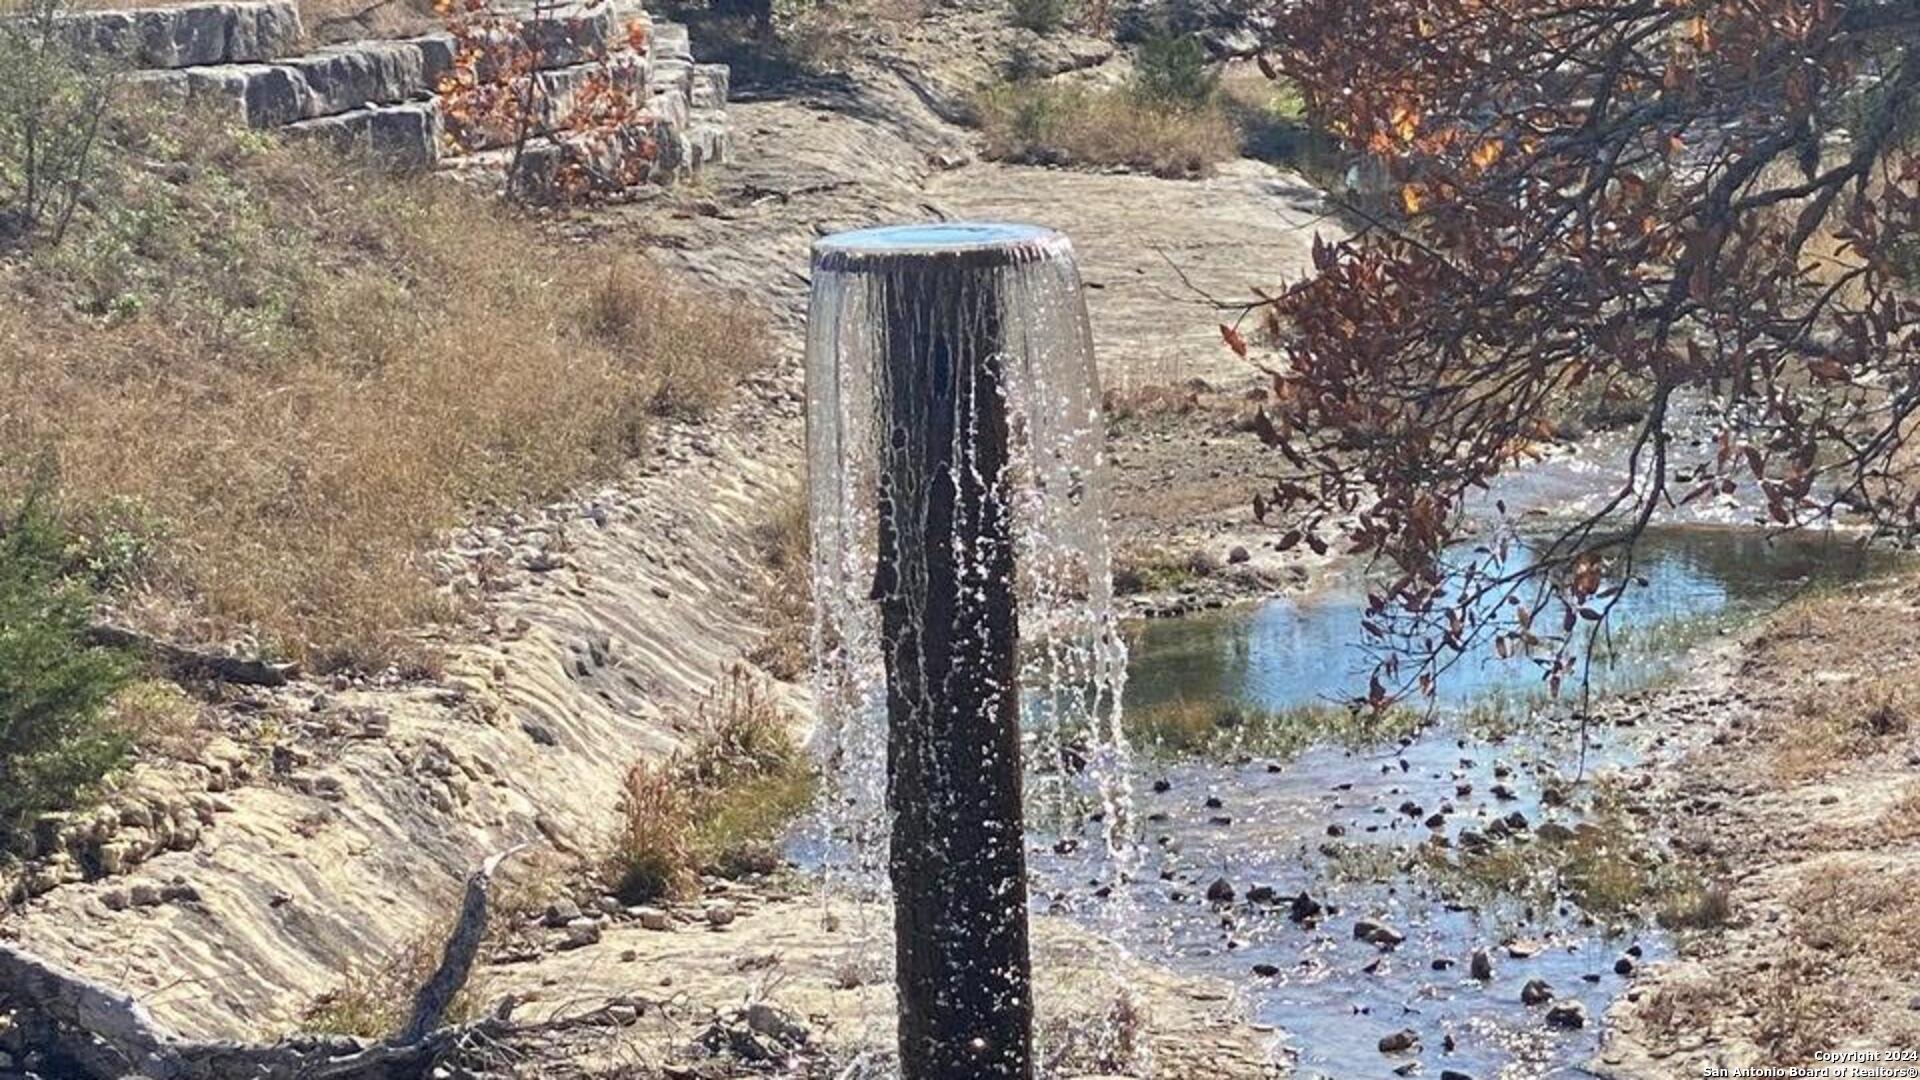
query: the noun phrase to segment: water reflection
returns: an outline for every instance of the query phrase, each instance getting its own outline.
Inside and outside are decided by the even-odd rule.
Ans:
[[[1355,570],[1330,587],[1307,597],[1276,599],[1251,610],[1141,623],[1133,637],[1127,707],[1148,708],[1177,699],[1224,699],[1270,710],[1350,698],[1364,689],[1370,660],[1362,644],[1363,577]],[[1645,536],[1635,564],[1648,584],[1631,588],[1613,615],[1614,643],[1610,662],[1595,665],[1595,689],[1620,689],[1643,683],[1671,668],[1688,639],[1782,602],[1800,590],[1886,568],[1893,556],[1864,550],[1849,539],[1822,533],[1771,538],[1747,529],[1687,528],[1657,530]],[[1525,661],[1502,661],[1483,643],[1446,674],[1436,693],[1443,704],[1462,705],[1494,694],[1523,695],[1539,688],[1538,671]]]

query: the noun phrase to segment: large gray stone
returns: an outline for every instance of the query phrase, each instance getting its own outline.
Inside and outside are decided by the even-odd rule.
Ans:
[[[692,69],[690,104],[695,109],[723,109],[728,101],[730,77],[730,69],[725,64],[695,64]]]
[[[624,43],[624,28],[609,5],[584,3],[576,0],[539,19],[525,17],[521,24],[521,36],[531,46],[539,50],[542,68],[560,67],[583,63],[603,57]]]
[[[174,7],[86,12],[65,16],[64,23],[77,42],[126,58],[131,63],[146,68],[175,68],[269,60],[291,49],[301,39],[301,21],[292,0],[258,0],[254,2],[189,4]]]
[[[226,64],[137,73],[134,78],[143,87],[167,100],[211,105],[234,120],[258,128],[276,128],[298,121],[336,115],[373,105],[394,105],[428,98],[452,62],[452,42],[445,34],[404,41],[372,42],[330,48],[273,64]]]
[[[656,59],[676,59],[691,63],[693,58],[690,43],[690,33],[685,25],[668,22],[659,22],[652,25],[649,36],[649,52]]]
[[[419,43],[406,41],[368,42],[328,48],[310,55],[289,59],[283,63],[308,88],[303,118],[315,118],[342,113],[369,105],[399,103],[431,94],[445,70],[444,61],[450,61],[450,51],[429,53]]]
[[[283,129],[289,137],[318,139],[343,152],[364,154],[388,166],[406,169],[432,168],[439,160],[443,130],[440,112],[435,102],[425,102],[372,106],[328,117],[300,121]]]

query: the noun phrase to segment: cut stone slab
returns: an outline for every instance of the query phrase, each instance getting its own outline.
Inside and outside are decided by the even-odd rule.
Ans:
[[[299,121],[331,116],[370,106],[399,104],[428,98],[453,61],[453,41],[445,34],[403,41],[369,42],[331,48],[272,64],[230,64],[136,73],[133,80],[170,100],[212,105],[225,115],[256,128],[279,127]]]
[[[78,43],[128,58],[129,62],[148,68],[175,68],[271,60],[292,50],[303,36],[299,13],[292,0],[253,0],[249,2],[191,4],[162,8],[82,12],[65,16],[63,22]]]
[[[690,103],[695,110],[710,109],[724,109],[730,90],[730,69],[725,64],[695,64],[692,69]]]
[[[373,106],[323,118],[300,121],[283,129],[289,137],[321,139],[343,152],[365,153],[385,164],[404,169],[424,169],[433,167],[439,161],[443,132],[442,119],[437,105],[431,101]]]
[[[689,30],[685,25],[671,22],[657,22],[652,25],[649,37],[649,51],[655,59],[676,59],[692,63],[692,55]]]

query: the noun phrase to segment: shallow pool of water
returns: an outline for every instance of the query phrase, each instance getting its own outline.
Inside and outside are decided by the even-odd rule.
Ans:
[[[1180,971],[1229,979],[1302,1077],[1356,1078],[1458,1072],[1477,1078],[1576,1076],[1597,1049],[1606,1005],[1629,984],[1614,965],[1632,947],[1636,963],[1658,960],[1669,948],[1658,930],[1627,923],[1608,929],[1557,899],[1500,896],[1478,909],[1406,865],[1441,838],[1455,852],[1465,830],[1482,833],[1517,812],[1525,845],[1544,822],[1577,827],[1582,817],[1572,806],[1545,806],[1544,787],[1584,769],[1587,774],[1635,762],[1661,733],[1647,727],[1576,730],[1562,708],[1494,735],[1464,708],[1494,698],[1528,703],[1541,689],[1535,668],[1479,652],[1457,665],[1439,689],[1439,712],[1415,735],[1370,748],[1313,747],[1288,759],[1174,760],[1140,746],[1134,761],[1135,863],[1124,881],[1102,852],[1101,822],[1089,822],[1062,838],[1037,810],[1032,820],[1033,906],[1084,920],[1139,954]],[[1351,698],[1364,685],[1368,657],[1359,645],[1365,581],[1357,574],[1307,597],[1278,599],[1242,610],[1141,624],[1132,635],[1126,708],[1142,711],[1177,700],[1277,710]],[[1843,541],[1806,537],[1772,541],[1749,529],[1689,528],[1652,533],[1639,556],[1647,587],[1634,590],[1617,611],[1615,661],[1594,671],[1596,690],[1625,692],[1684,668],[1689,647],[1822,583],[1888,566]],[[1550,985],[1556,1003],[1579,1001],[1590,1019],[1578,1031],[1549,1027],[1543,1006],[1522,1003],[1522,988],[1534,979]],[[806,829],[792,852],[804,865],[832,861],[834,845]],[[1389,949],[1354,937],[1355,921],[1387,922],[1405,939]],[[1304,893],[1326,908],[1314,921],[1290,918],[1289,898]],[[1380,1039],[1407,1028],[1420,1035],[1416,1049],[1383,1054]],[[1494,957],[1493,978],[1482,982],[1468,973],[1471,954],[1483,948]],[[1207,897],[1215,881],[1232,890],[1232,900]],[[1248,902],[1254,888],[1270,889],[1272,900]]]
[[[1302,1077],[1386,1077],[1415,1062],[1423,1076],[1453,1069],[1478,1078],[1578,1075],[1597,1048],[1604,1009],[1628,982],[1613,969],[1630,946],[1644,963],[1664,955],[1668,943],[1651,927],[1609,931],[1565,904],[1509,897],[1478,910],[1429,891],[1430,879],[1398,869],[1436,836],[1453,843],[1517,812],[1526,819],[1525,838],[1546,821],[1578,826],[1578,811],[1543,805],[1543,784],[1636,761],[1659,731],[1598,727],[1584,735],[1560,716],[1493,737],[1464,708],[1487,700],[1538,701],[1542,687],[1536,669],[1482,650],[1456,667],[1439,689],[1440,714],[1414,738],[1372,750],[1317,747],[1286,761],[1166,761],[1141,747],[1137,788],[1145,856],[1120,912],[1086,901],[1100,864],[1040,848],[1035,857],[1049,904],[1107,921],[1120,940],[1175,967],[1234,979],[1258,1019],[1278,1027]],[[1173,700],[1234,702],[1269,711],[1350,698],[1364,686],[1368,657],[1359,644],[1365,592],[1357,576],[1308,598],[1274,600],[1252,609],[1142,625],[1132,641],[1128,709],[1147,709]],[[1650,534],[1639,558],[1648,586],[1633,590],[1617,611],[1615,659],[1594,669],[1595,690],[1625,692],[1684,668],[1690,645],[1820,584],[1882,569],[1887,556],[1864,557],[1851,543],[1811,536],[1771,541],[1749,529],[1678,529]],[[1536,978],[1587,1009],[1588,1026],[1572,1032],[1547,1026],[1544,1006],[1522,1004],[1522,987]],[[1354,922],[1361,918],[1385,920],[1407,939],[1389,950],[1354,938]],[[1304,892],[1336,912],[1306,926],[1290,918],[1286,898]],[[1383,1055],[1378,1041],[1405,1028],[1420,1034],[1418,1049]],[[1467,971],[1476,948],[1494,956],[1494,978],[1482,983]],[[1206,891],[1218,880],[1234,889],[1233,903],[1209,903]],[[1246,903],[1255,885],[1273,890],[1280,903]]]

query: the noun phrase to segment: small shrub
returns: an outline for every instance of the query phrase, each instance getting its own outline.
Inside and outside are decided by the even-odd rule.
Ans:
[[[1140,101],[1178,109],[1199,110],[1213,103],[1221,84],[1221,73],[1212,63],[1207,47],[1195,34],[1155,35],[1140,44],[1135,56],[1131,91]]]
[[[1732,919],[1731,889],[1725,882],[1695,882],[1673,889],[1660,908],[1657,921],[1666,928],[1705,931],[1723,929]]]
[[[809,518],[804,492],[796,492],[779,503],[776,510],[755,531],[755,543],[768,573],[758,592],[758,603],[765,623],[766,635],[748,657],[777,678],[790,681],[802,675],[811,663],[812,635],[812,608]]]
[[[416,938],[384,962],[350,971],[339,986],[321,996],[302,1013],[301,1028],[306,1032],[345,1035],[368,1040],[391,1039],[411,1017],[415,996],[440,965],[444,943],[453,926],[450,919],[431,933]],[[457,994],[444,1019],[454,1025],[472,1019],[477,1013],[477,999],[471,982]]]
[[[635,904],[683,894],[695,884],[690,837],[690,813],[672,762],[662,765],[642,761],[632,766],[626,779],[621,808],[622,830],[613,853],[613,891],[624,903]]]
[[[66,541],[44,508],[44,496],[35,493],[0,522],[0,843],[40,813],[70,808],[82,802],[106,775],[123,763],[130,749],[128,738],[107,720],[106,705],[128,680],[128,666],[119,657],[84,645],[92,599],[83,586],[64,577]]]
[[[66,5],[62,0],[32,0],[22,5],[0,5],[0,242],[12,239],[30,245],[40,240],[56,245],[63,241],[79,206],[89,193],[95,178],[114,88],[114,68],[111,58],[81,47],[61,24]]]
[[[1013,25],[1041,34],[1049,34],[1059,29],[1064,23],[1067,12],[1067,0],[1012,0],[1011,15]]]
[[[1197,571],[1200,565],[1192,555],[1183,556],[1158,548],[1141,551],[1123,551],[1115,561],[1113,572],[1115,592],[1121,595],[1133,595],[1177,590],[1202,575]]]
[[[1152,1027],[1151,1016],[1141,999],[1129,991],[1120,990],[1105,1005],[1097,1002],[1044,1018],[1036,1034],[1036,1043],[1044,1064],[1044,1074],[1051,1076],[1103,1075],[1124,1076],[1150,1075],[1151,1055],[1147,1037]]]
[[[134,682],[124,688],[111,700],[110,713],[113,723],[140,750],[180,761],[196,761],[201,757],[208,741],[208,731],[201,725],[198,706],[175,684],[161,680],[149,679]]]
[[[617,897],[630,904],[683,895],[694,887],[701,872],[726,876],[770,872],[780,864],[776,843],[787,824],[811,803],[815,788],[815,777],[781,710],[743,670],[735,670],[697,708],[698,733],[689,748],[663,762],[637,762],[629,771],[621,808],[621,829],[608,861],[608,878]]]

